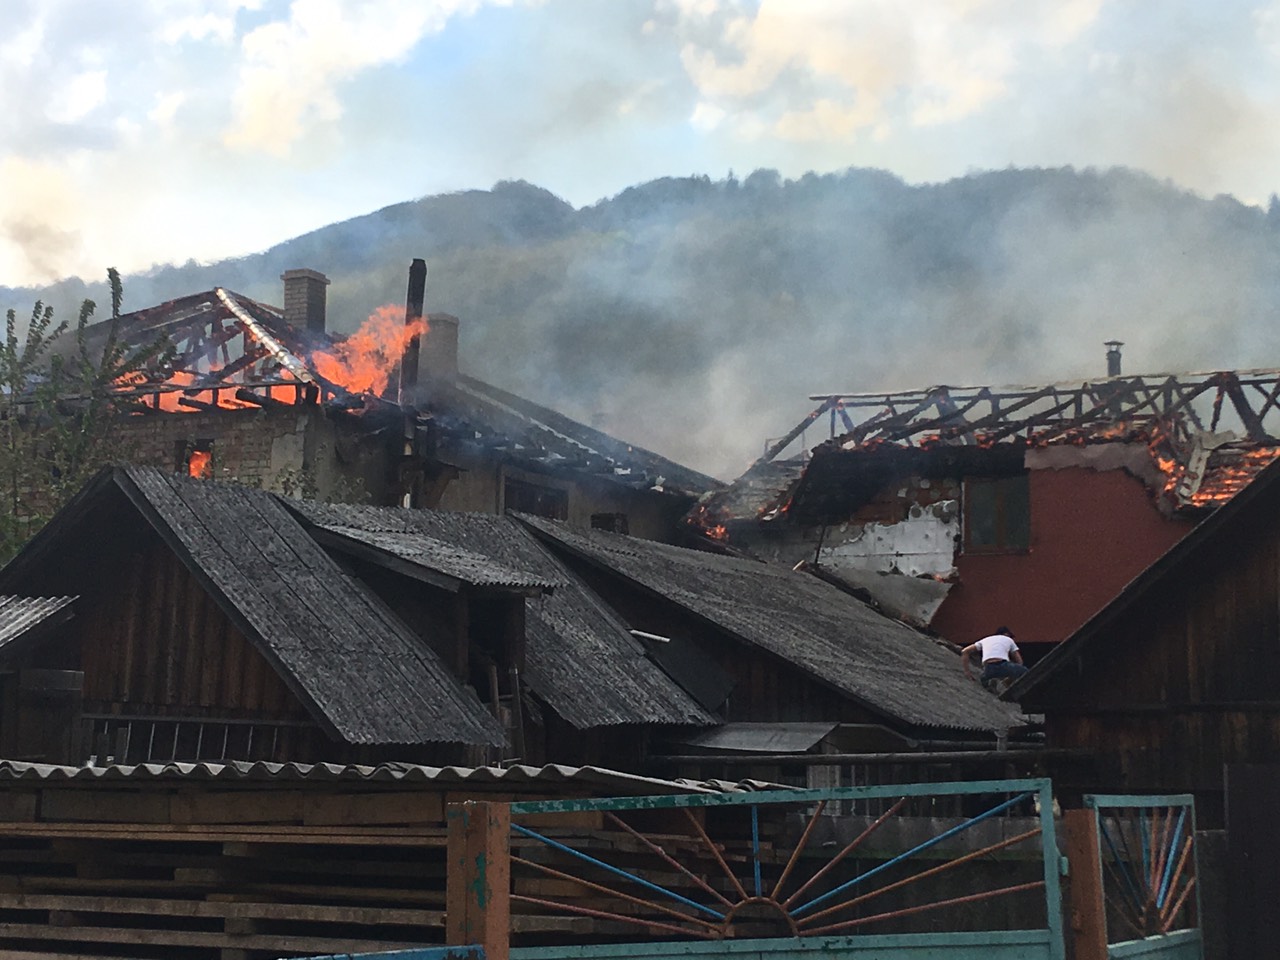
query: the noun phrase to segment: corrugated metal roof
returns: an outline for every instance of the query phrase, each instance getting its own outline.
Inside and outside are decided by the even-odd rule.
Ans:
[[[807,751],[836,729],[837,723],[779,722],[774,723],[752,722],[735,722],[685,738],[683,743],[710,750],[726,750],[756,753],[801,753]]]
[[[493,569],[525,571],[532,581],[558,585],[553,594],[528,601],[526,609],[526,684],[566,721],[581,729],[629,723],[688,724],[705,725],[719,722],[646,657],[643,645],[629,634],[625,624],[532,536],[520,523],[508,517],[441,511],[283,501],[310,522],[368,531],[372,535],[397,535],[407,544],[422,537],[419,548],[425,555],[438,543],[461,548],[493,565]]]
[[[885,617],[866,604],[815,577],[780,566],[692,550],[599,531],[574,531],[555,521],[521,515],[520,519],[562,551],[625,577],[646,590],[670,600],[743,641],[783,659],[884,716],[914,725],[997,732],[1021,723],[1020,714],[963,677],[957,657],[908,626]]]
[[[745,792],[777,786],[748,780],[737,782],[711,780],[655,779],[592,766],[576,767],[563,765],[491,767],[434,767],[403,763],[391,763],[374,766],[254,762],[245,761],[92,766],[61,766],[0,759],[0,780],[68,781],[169,780],[215,781],[358,782],[388,782],[451,785],[545,786],[568,785],[593,788],[619,795]]]
[[[71,606],[75,597],[53,597],[49,598],[6,596],[0,596],[0,656],[4,655],[7,646],[40,630],[51,627],[72,617]]]

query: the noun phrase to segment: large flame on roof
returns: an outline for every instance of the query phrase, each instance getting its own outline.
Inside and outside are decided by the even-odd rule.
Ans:
[[[380,394],[384,391],[409,342],[415,337],[425,334],[429,326],[422,317],[406,325],[404,306],[386,305],[376,309],[356,332],[329,349],[317,351],[310,356],[310,364],[320,376],[353,392]]]

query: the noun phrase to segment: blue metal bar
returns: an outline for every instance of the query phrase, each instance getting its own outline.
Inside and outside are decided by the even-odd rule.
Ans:
[[[908,858],[929,848],[979,823],[988,819],[1033,796],[1030,791],[1018,795],[959,825],[950,829],[877,867],[859,876],[852,879],[792,910],[791,916],[796,919],[814,907],[842,893],[856,885]]]
[[[763,897],[762,884],[760,854],[759,823],[759,805],[752,805],[751,809],[752,821],[752,842],[755,897]]]
[[[581,799],[515,802],[509,805],[513,816],[541,813],[562,813],[605,810],[614,811],[709,807],[781,803],[811,803],[819,800],[896,798],[900,797],[939,796],[1011,793],[1025,791],[1035,792],[1051,783],[1046,778],[859,786],[732,793],[703,793],[660,796]]]
[[[1136,886],[1130,871],[1130,866],[1127,858],[1122,856],[1117,848],[1103,819],[1098,819],[1099,832],[1111,853],[1118,870],[1126,885],[1132,902],[1140,914],[1143,907],[1142,897]],[[1121,827],[1121,838],[1123,841],[1123,828]]]
[[[1143,881],[1142,886],[1145,891],[1149,885],[1147,881],[1150,875],[1150,861],[1152,854],[1148,832],[1146,807],[1138,807],[1139,838],[1141,843],[1141,852],[1142,874]]]
[[[1167,859],[1157,896],[1157,907],[1163,909],[1168,893],[1168,888],[1184,826],[1187,812],[1187,808],[1183,807],[1180,812],[1171,843],[1169,847]]]
[[[632,881],[648,889],[703,912],[720,920],[725,920],[725,915],[693,900],[621,869],[538,833],[518,824],[513,823],[511,828],[521,834],[539,841],[553,848],[571,855],[601,868],[616,875]]]

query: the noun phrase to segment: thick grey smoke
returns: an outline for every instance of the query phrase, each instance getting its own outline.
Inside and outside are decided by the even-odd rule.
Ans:
[[[789,182],[766,170],[739,180],[663,179],[578,211],[543,190],[521,183],[402,204],[298,238],[260,255],[208,266],[189,264],[126,279],[127,310],[219,284],[276,304],[282,270],[305,265],[330,275],[330,328],[353,329],[376,305],[403,302],[408,262],[416,255],[429,259],[428,310],[452,312],[462,319],[462,369],[703,470],[730,478],[809,411],[809,393],[899,389],[937,384],[1034,383],[1097,377],[1105,372],[1103,340],[1124,340],[1126,373],[1280,366],[1280,204],[1268,213],[1224,197],[1208,200],[1131,171],[1007,170],[914,187],[883,171],[857,169]],[[45,296],[68,313],[81,296],[103,294],[72,281]],[[0,291],[0,304],[28,310],[34,291]],[[816,426],[806,440],[823,440],[826,428]]]

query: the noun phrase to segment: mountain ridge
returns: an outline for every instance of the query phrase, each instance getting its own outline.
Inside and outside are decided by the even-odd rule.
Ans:
[[[125,279],[126,311],[219,285],[278,304],[280,272],[305,266],[328,274],[330,328],[351,331],[378,304],[403,302],[408,260],[422,255],[429,263],[428,309],[460,316],[463,370],[708,473],[731,478],[807,412],[809,393],[899,389],[941,383],[1054,382],[1102,374],[1104,339],[1125,340],[1127,372],[1280,366],[1280,202],[1263,211],[1227,197],[1204,198],[1136,171],[1061,168],[983,171],[939,184],[911,185],[888,171],[861,168],[788,180],[767,169],[716,181],[704,176],[659,178],[580,209],[523,180],[407,201],[309,232],[248,256],[212,263],[162,266]],[[43,288],[0,288],[0,304],[24,314],[38,296],[69,318],[84,296],[105,303],[104,286],[71,279]]]

